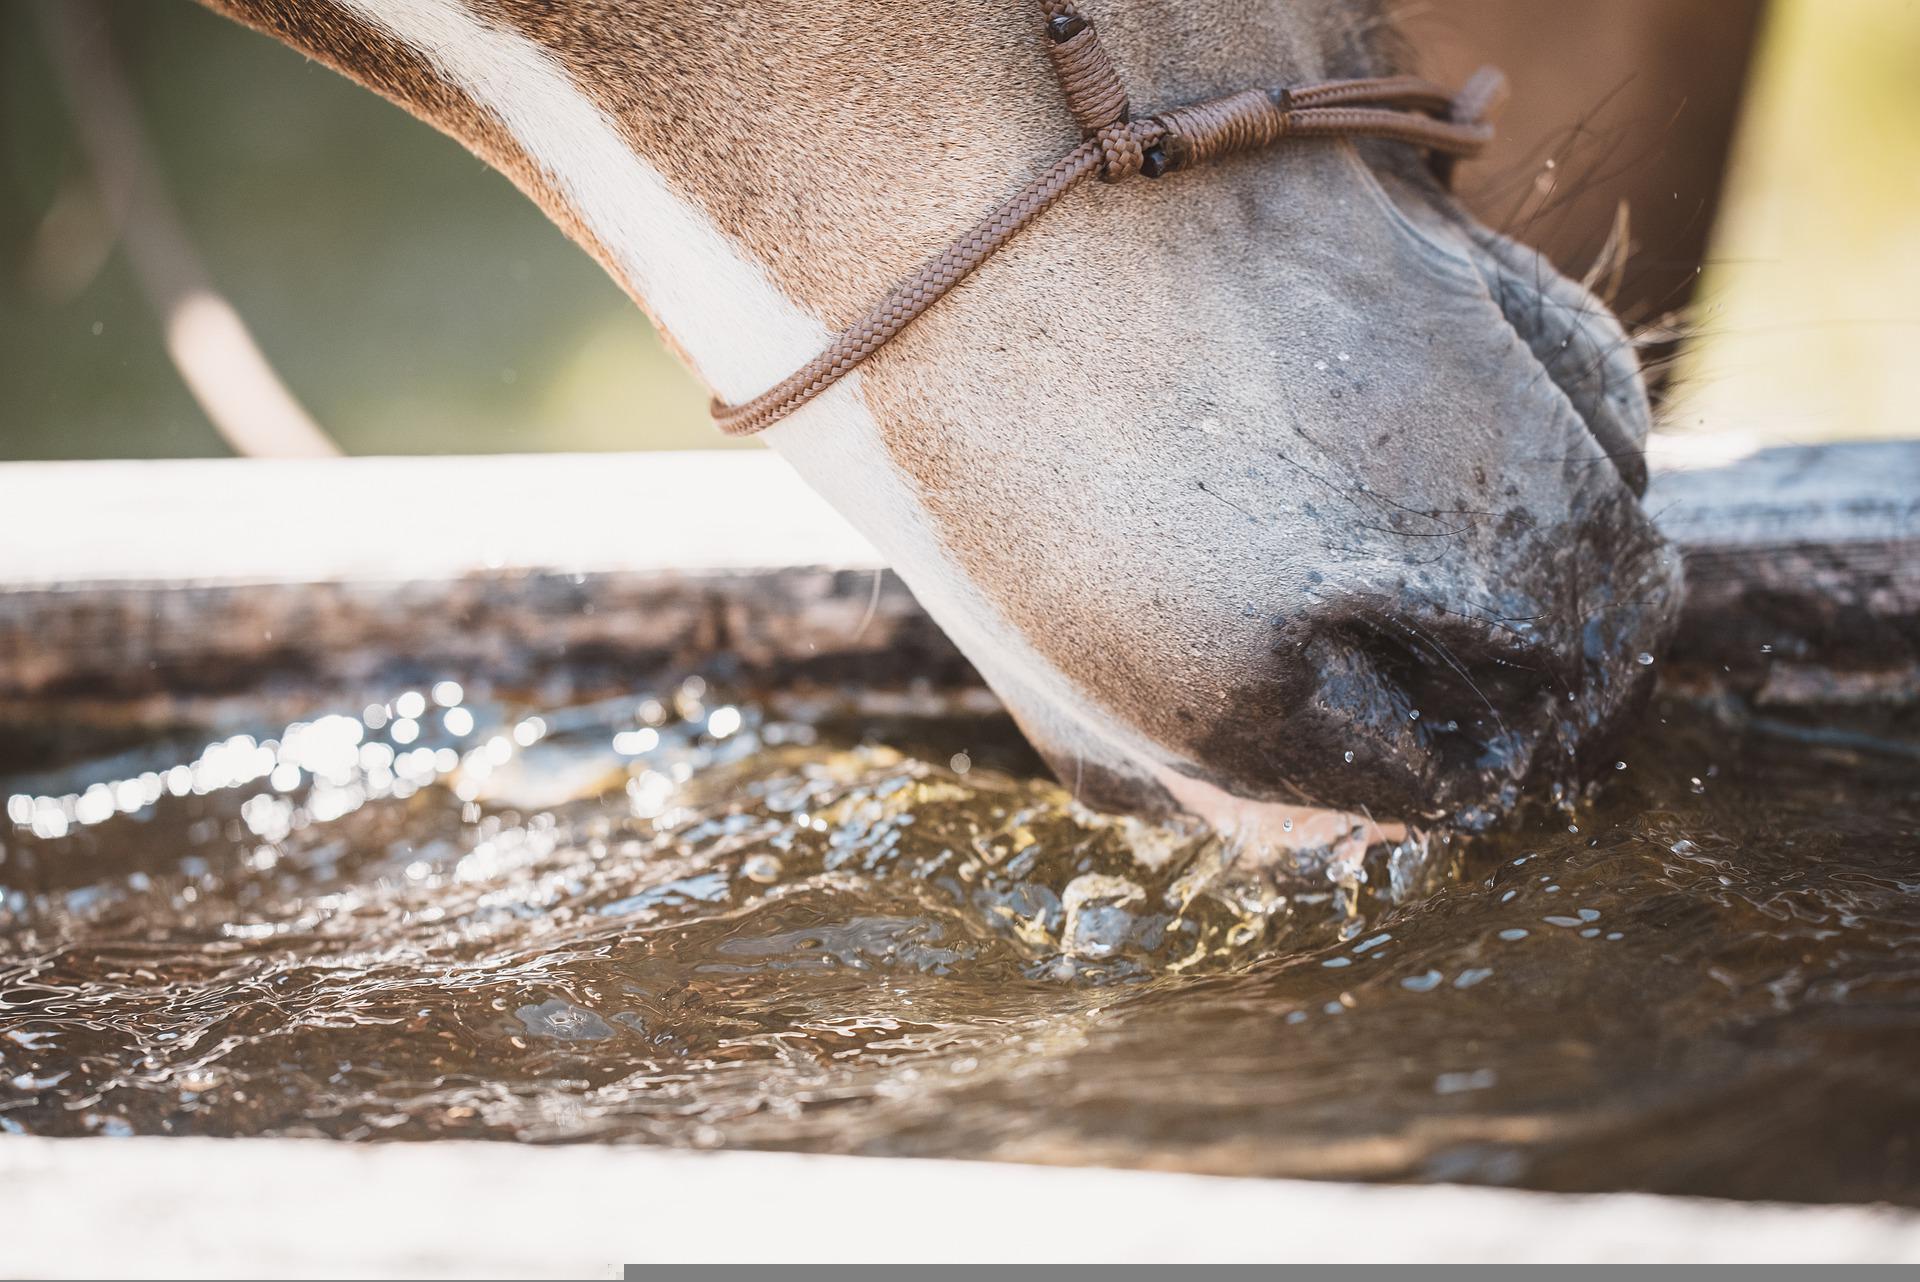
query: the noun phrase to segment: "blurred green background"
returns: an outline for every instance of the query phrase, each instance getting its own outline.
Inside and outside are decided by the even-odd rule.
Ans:
[[[658,342],[643,315],[517,191],[458,146],[341,77],[183,0],[117,0],[110,32],[171,199],[219,290],[234,304],[291,392],[347,453],[499,452],[714,447],[729,444],[705,420],[703,394]],[[1679,366],[1668,418],[1673,427],[1746,433],[1761,441],[1920,433],[1920,21],[1920,0],[1777,0],[1770,13],[1719,235],[1688,327],[1698,336]],[[30,0],[0,0],[0,459],[215,456],[230,452],[184,387],[93,188]]]
[[[697,384],[661,346],[643,313],[512,184],[445,137],[332,71],[184,0],[116,0],[110,32],[174,204],[221,292],[234,304],[290,390],[347,453],[513,452],[722,446]],[[90,181],[30,0],[0,0],[0,389],[0,457],[23,458],[218,456],[230,452],[182,384],[123,253],[92,242],[110,232],[85,211]]]

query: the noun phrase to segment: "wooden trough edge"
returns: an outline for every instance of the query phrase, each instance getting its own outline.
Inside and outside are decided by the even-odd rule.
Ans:
[[[258,1276],[616,1277],[624,1263],[721,1259],[737,1262],[1254,1262],[1275,1260],[1458,1263],[1578,1261],[1911,1263],[1920,1260],[1920,1215],[1891,1207],[1748,1204],[1643,1194],[1564,1195],[1450,1185],[1363,1185],[939,1160],[746,1152],[695,1153],[600,1145],[546,1147],[468,1142],[345,1144],[331,1141],[159,1138],[51,1140],[13,1137],[0,1144],[0,1193],[11,1213],[0,1277]],[[752,1233],[741,1233],[742,1208],[751,1208]]]
[[[1667,688],[1694,693],[1724,691],[1759,706],[1854,705],[1911,706],[1920,699],[1920,441],[1875,441],[1770,449],[1718,468],[1657,473],[1647,499],[1648,509],[1686,558],[1687,594],[1680,630],[1661,674]]]
[[[321,695],[454,674],[559,698],[724,662],[769,678],[973,684],[972,670],[863,539],[770,453],[708,452],[646,455],[0,465],[0,504],[13,534],[0,547],[0,722],[15,723],[44,705],[161,706],[264,689]],[[1920,440],[1771,449],[1717,468],[1658,472],[1646,504],[1687,558],[1690,597],[1666,674],[1692,691],[1713,685],[1761,702],[1914,701],[1920,670]]]

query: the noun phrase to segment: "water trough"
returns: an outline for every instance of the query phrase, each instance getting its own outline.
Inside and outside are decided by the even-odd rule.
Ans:
[[[943,692],[986,703],[972,672],[863,541],[768,454],[503,459],[366,459],[319,463],[192,462],[0,465],[0,503],[15,534],[0,551],[0,774],[103,752],[167,728],[216,735],[269,707],[295,715],[376,684],[397,686],[450,672],[565,702],[712,666],[785,684],[858,680],[881,702]],[[338,1272],[615,1274],[623,1258],[746,1258],[1176,1258],[1633,1259],[1920,1259],[1920,1217],[1866,1207],[1781,1208],[1633,1195],[1577,1197],[1443,1186],[1392,1188],[874,1158],[431,1144],[351,1145],[299,1140],[45,1140],[0,1136],[0,1194],[15,1211],[0,1274]],[[1662,674],[1669,689],[1786,719],[1823,707],[1911,709],[1920,698],[1920,442],[1768,450],[1721,466],[1662,470],[1647,503],[1688,556],[1690,593],[1682,634]],[[1010,1208],[989,1233],[956,1241],[942,1226],[954,1206],[987,1199]],[[1106,1223],[1099,1247],[1061,1225]],[[738,1231],[741,1206],[760,1207],[754,1233]],[[857,1206],[863,1230],[855,1237],[839,1216]],[[324,1205],[301,1195],[310,1188],[339,1189]],[[573,1224],[556,1248],[548,1229]]]

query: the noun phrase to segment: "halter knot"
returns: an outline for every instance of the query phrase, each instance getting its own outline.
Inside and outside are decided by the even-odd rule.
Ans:
[[[1045,0],[1047,53],[1067,99],[1069,109],[1084,134],[1089,136],[1116,122],[1124,123],[1130,116],[1128,97],[1118,71],[1091,23],[1070,0]]]

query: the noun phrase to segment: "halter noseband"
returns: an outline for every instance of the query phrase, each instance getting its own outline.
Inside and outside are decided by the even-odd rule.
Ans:
[[[1505,78],[1491,67],[1478,71],[1457,94],[1415,77],[1338,80],[1283,88],[1255,88],[1133,119],[1124,87],[1092,24],[1071,0],[1041,0],[1050,59],[1085,140],[899,286],[865,317],[844,331],[813,361],[758,397],[736,406],[714,400],[710,410],[719,429],[732,436],[759,432],[818,396],[876,352],[1059,199],[1092,175],[1112,184],[1139,175],[1155,179],[1190,166],[1300,138],[1377,138],[1406,143],[1434,153],[1436,172],[1447,181],[1454,160],[1478,154],[1494,136],[1488,119],[1506,98]]]

